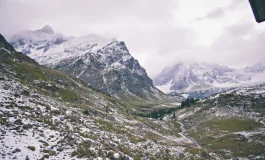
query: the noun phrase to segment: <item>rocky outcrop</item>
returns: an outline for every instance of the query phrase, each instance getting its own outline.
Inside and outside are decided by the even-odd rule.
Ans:
[[[155,88],[152,81],[148,76],[145,70],[134,57],[131,56],[124,42],[106,38],[96,35],[91,35],[83,37],[67,37],[53,32],[53,30],[50,26],[46,26],[42,29],[34,31],[25,31],[14,35],[11,39],[11,43],[15,48],[17,50],[22,52],[37,61],[39,64],[56,69],[80,79],[93,88],[104,93],[120,98],[127,95],[148,100],[154,100],[152,99],[160,100],[165,97],[164,93]]]

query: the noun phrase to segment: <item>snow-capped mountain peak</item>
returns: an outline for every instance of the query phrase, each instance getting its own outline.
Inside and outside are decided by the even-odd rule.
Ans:
[[[77,37],[67,37],[61,34],[54,33],[50,26],[46,26],[41,29],[34,31],[23,31],[13,36],[10,43],[13,45],[16,50],[22,52],[38,62],[39,64],[56,69],[80,79],[92,87],[98,90],[108,94],[117,96],[127,94],[147,99],[150,98],[147,94],[155,95],[153,97],[165,96],[164,94],[155,88],[152,81],[148,76],[144,68],[140,66],[139,62],[131,56],[124,42],[94,34],[91,34],[87,36]]]
[[[41,29],[32,31],[30,30],[23,31],[18,33],[11,37],[10,41],[9,39],[10,44],[12,44],[16,50],[25,54],[29,54],[38,52],[39,53],[43,53],[47,51],[53,46],[58,45],[70,39],[70,38],[63,35],[59,33],[54,33],[52,28],[50,26],[46,25]]]
[[[227,88],[234,87],[243,82],[243,83],[248,82],[251,78],[250,76],[238,73],[235,69],[230,68],[226,66],[222,66],[217,64],[197,63],[187,64],[182,63],[178,63],[172,67],[165,68],[154,80],[154,84],[160,89],[165,92],[169,92],[188,93],[196,91],[205,91],[206,89]]]

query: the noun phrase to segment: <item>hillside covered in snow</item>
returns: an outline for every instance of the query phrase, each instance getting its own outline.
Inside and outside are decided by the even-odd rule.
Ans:
[[[165,115],[159,119],[137,116],[136,109],[126,105],[114,97],[110,97],[95,90],[79,79],[52,69],[40,65],[35,61],[27,56],[18,52],[0,35],[0,138],[0,158],[5,160],[14,159],[93,159],[122,160],[155,159],[159,160],[170,159],[217,159],[254,159],[261,160],[265,158],[264,152],[265,118],[265,87],[264,83],[237,88],[199,101],[189,106],[174,108],[174,112]],[[217,75],[229,75],[233,70],[224,67]],[[160,108],[151,108],[145,105],[144,112],[151,114]],[[214,81],[226,81],[221,77],[215,77]]]
[[[179,159],[197,157],[203,158],[205,150],[196,148],[192,142],[188,139],[179,135],[180,127],[172,118],[164,121],[135,116],[132,108],[125,106],[117,99],[108,96],[92,89],[85,83],[78,79],[60,72],[40,65],[29,57],[15,51],[13,47],[5,41],[4,37],[0,36],[0,136],[0,159],[6,160],[13,159],[54,159],[58,160],[67,159],[104,159],[111,160],[116,159],[123,160],[147,158],[148,159]],[[217,156],[213,153],[210,157],[216,158]]]

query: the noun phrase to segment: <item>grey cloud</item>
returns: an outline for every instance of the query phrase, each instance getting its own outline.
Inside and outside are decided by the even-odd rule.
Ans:
[[[1,32],[9,36],[11,34],[19,30],[37,28],[42,26],[47,23],[52,25],[56,29],[61,32],[73,35],[81,35],[88,34],[92,32],[99,32],[105,29],[105,32],[112,32],[112,29],[118,29],[123,26],[129,25],[136,26],[134,25],[152,24],[153,26],[161,24],[171,19],[173,15],[172,12],[176,9],[178,0],[168,0],[167,3],[159,0],[135,0],[131,1],[117,0],[80,0],[76,1],[70,0],[40,0],[36,1],[24,0],[9,0],[7,1],[1,0],[0,11],[0,18],[6,20],[0,23],[6,23],[0,26]]]
[[[228,6],[223,8],[229,9],[227,10],[232,10],[237,8],[238,6],[244,2],[244,0],[232,0],[232,3]]]
[[[252,32],[255,31],[254,27],[250,24],[239,24],[241,25],[236,25],[228,27],[225,31],[223,35],[218,38],[208,51],[209,52],[215,53],[214,56],[219,63],[228,64],[232,66],[240,66],[240,67],[253,64],[259,62],[264,61],[265,59],[265,53],[264,55],[265,49],[264,43],[265,39],[265,32],[260,33],[256,32]]]
[[[222,17],[225,13],[224,9],[222,8],[218,8],[214,10],[213,10],[206,15],[205,18],[212,19],[214,19]]]
[[[196,38],[196,34],[190,29],[178,28],[172,28],[161,32],[158,38],[159,38],[159,48],[158,52],[161,54],[165,54],[165,53],[169,54],[170,53],[174,53],[176,50],[176,48],[180,51],[187,48],[191,47],[192,44],[195,43]]]
[[[110,34],[111,36],[124,41],[129,49],[131,54],[138,59],[142,66],[145,67],[149,75],[153,77],[166,66],[182,61],[214,62],[226,65],[244,65],[260,61],[265,60],[264,53],[265,49],[262,43],[265,39],[264,32],[260,34],[255,29],[253,25],[244,21],[232,26],[225,28],[223,34],[214,42],[212,46],[206,47],[196,45],[198,38],[193,28],[198,26],[192,26],[185,28],[176,25],[174,14],[178,7],[178,0],[168,0],[166,1],[156,0],[80,0],[76,1],[70,0],[0,0],[0,32],[6,36],[9,36],[19,31],[27,29],[38,29],[46,24],[50,24],[56,32],[60,32],[69,36],[84,36],[92,33],[99,34]],[[243,2],[248,3],[242,0],[233,0],[229,6],[224,7],[220,7],[207,14],[209,18],[223,17],[230,11],[234,9]]]
[[[198,46],[193,43],[191,38],[190,41],[191,43],[183,46],[180,50],[178,47],[180,46],[175,46],[175,47],[179,49],[175,50],[173,49],[167,52],[161,52],[155,56],[145,62],[147,65],[147,70],[151,71],[150,74],[153,77],[162,70],[163,66],[170,66],[175,64],[178,62],[199,62],[214,63],[231,66],[231,67],[242,68],[248,65],[252,65],[256,63],[261,62],[265,60],[265,48],[264,44],[265,38],[265,32],[257,32],[254,27],[251,23],[243,23],[241,24],[236,24],[225,28],[223,34],[219,38],[215,40],[211,46],[207,47]],[[175,41],[176,43],[181,41],[181,35],[178,40]],[[189,39],[184,38],[183,41],[189,41]],[[174,41],[170,41],[169,44],[173,43]]]
[[[196,48],[193,44],[196,40],[196,35],[193,30],[179,27],[175,27],[171,26],[173,27],[157,28],[153,29],[149,28],[143,29],[137,31],[135,30],[131,35],[129,32],[124,35],[126,44],[130,51],[132,55],[136,57],[145,68],[148,72],[149,76],[153,77],[165,66],[176,63],[181,58],[181,60],[186,59],[187,53],[187,49],[190,55],[192,49]],[[130,40],[135,38],[135,41]]]
[[[221,18],[226,15],[227,12],[235,9],[241,4],[242,4],[243,0],[232,0],[230,4],[230,5],[222,7],[218,7],[214,9],[209,12],[204,16],[202,17],[198,17],[193,20],[197,21],[200,21],[206,19],[216,19]]]
[[[22,30],[31,29],[38,29],[47,24],[51,25],[54,28],[55,32],[60,32],[69,36],[84,36],[92,33],[104,35],[110,35],[120,40],[125,41],[132,55],[139,59],[140,63],[145,67],[148,65],[141,59],[142,53],[147,54],[154,55],[161,43],[170,42],[171,38],[169,32],[173,33],[174,28],[179,28],[170,26],[174,21],[174,13],[178,6],[178,0],[168,0],[166,1],[156,0],[80,0],[76,1],[70,0],[0,0],[0,20],[1,18],[0,32],[7,37]],[[169,34],[163,37],[164,32],[165,33]],[[177,32],[174,36],[177,36]]]
[[[225,31],[228,34],[232,36],[237,36],[241,37],[246,35],[250,33],[254,30],[255,30],[253,24],[249,23],[244,23],[240,24],[237,24],[226,28]]]

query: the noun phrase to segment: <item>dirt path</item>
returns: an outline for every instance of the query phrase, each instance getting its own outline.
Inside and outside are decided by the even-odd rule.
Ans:
[[[202,148],[197,141],[193,138],[189,136],[185,135],[186,129],[184,127],[183,123],[182,123],[178,121],[176,122],[179,123],[181,125],[180,130],[181,128],[181,132],[179,133],[178,133],[181,137],[191,140],[196,147],[198,148]]]

